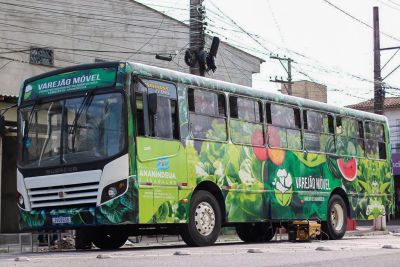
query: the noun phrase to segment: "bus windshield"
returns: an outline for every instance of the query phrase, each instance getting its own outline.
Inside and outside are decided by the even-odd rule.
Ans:
[[[33,105],[21,108],[19,112],[19,167],[26,168],[46,167],[53,166],[82,163],[100,160],[113,156],[121,152],[125,145],[125,132],[123,108],[123,95],[119,93],[96,94],[88,93],[83,96],[43,103],[34,103]]]

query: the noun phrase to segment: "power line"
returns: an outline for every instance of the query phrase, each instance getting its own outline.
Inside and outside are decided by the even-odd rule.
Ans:
[[[360,19],[359,19],[352,15],[348,12],[335,5],[329,1],[327,0],[322,0],[339,11],[356,21],[365,26],[371,29],[373,29],[373,27],[369,24],[365,22]],[[386,36],[394,40],[399,41],[400,41],[400,39],[390,34],[388,34],[384,32],[380,31],[381,34]]]

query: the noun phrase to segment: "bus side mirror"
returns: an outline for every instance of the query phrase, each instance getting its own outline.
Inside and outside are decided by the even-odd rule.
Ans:
[[[0,135],[4,135],[6,131],[5,122],[5,118],[2,114],[0,117]]]
[[[148,95],[148,103],[149,111],[153,114],[157,114],[158,100],[158,95],[155,93],[153,93]]]

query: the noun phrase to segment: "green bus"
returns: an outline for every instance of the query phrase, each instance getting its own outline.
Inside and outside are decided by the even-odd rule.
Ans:
[[[223,226],[235,227],[239,237],[246,242],[266,242],[273,238],[277,225],[286,226],[294,220],[319,220],[326,239],[341,239],[345,233],[347,218],[368,220],[394,213],[393,184],[387,119],[382,116],[261,90],[131,62],[111,62],[75,66],[56,70],[26,80],[21,88],[18,104],[18,138],[17,199],[20,215],[20,228],[24,231],[75,229],[77,249],[89,248],[93,245],[105,249],[122,247],[129,236],[168,233],[180,234],[189,246],[202,246],[214,244]]]

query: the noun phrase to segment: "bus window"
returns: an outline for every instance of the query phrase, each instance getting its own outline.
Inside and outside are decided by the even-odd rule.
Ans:
[[[335,148],[329,145],[334,139],[334,121],[332,115],[322,113],[308,110],[303,110],[304,132],[304,139],[305,149],[311,151],[323,152],[328,153],[335,153]]]
[[[226,112],[225,95],[216,93],[209,91],[189,88],[188,93],[189,118],[190,124],[190,130],[193,137],[200,139],[207,139],[221,141],[227,141],[226,116]]]
[[[137,135],[142,136],[146,135],[145,134],[144,120],[143,103],[143,94],[141,93],[136,93],[135,100],[136,98],[136,127]]]
[[[277,147],[293,149],[302,149],[301,132],[300,114],[300,110],[297,108],[290,107],[277,104],[267,103],[266,107],[267,115],[266,115],[268,127],[267,130],[267,139],[270,147]]]
[[[230,116],[230,123],[229,121],[230,129],[231,139],[233,143],[242,144],[251,144],[257,146],[264,146],[264,138],[262,120],[262,107],[261,102],[252,99],[234,96],[229,96]]]
[[[179,128],[177,112],[176,88],[171,84],[169,84],[168,91],[164,90],[163,93],[160,93],[151,87],[157,81],[150,81],[146,84],[150,87],[146,88],[141,84],[138,84],[135,94],[136,116],[136,130],[138,136],[143,136],[156,137],[166,139],[179,139]],[[156,113],[154,113],[149,106],[150,97],[154,99],[157,103]],[[157,82],[162,85],[167,83]]]
[[[366,153],[368,158],[375,159],[386,159],[386,149],[384,129],[384,125],[380,123],[370,122],[365,122],[365,127],[366,149]]]
[[[365,148],[363,136],[364,136],[363,131],[363,126],[362,121],[351,118],[338,116],[336,119],[336,146],[338,154],[342,156],[350,156],[365,157]]]

